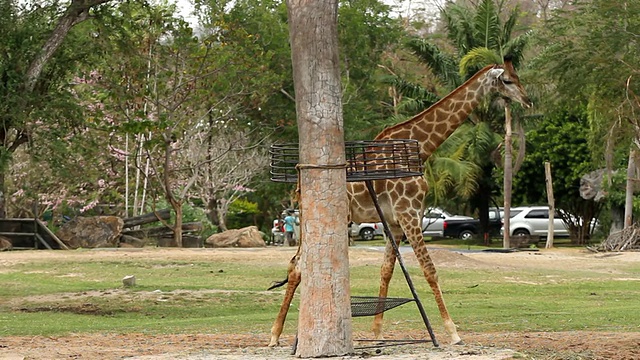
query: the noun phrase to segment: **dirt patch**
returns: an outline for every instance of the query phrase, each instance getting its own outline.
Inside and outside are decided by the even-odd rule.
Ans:
[[[181,359],[188,360],[209,359],[232,360],[249,359],[253,360],[294,359],[291,353],[292,338],[288,336],[283,337],[283,346],[275,348],[264,347],[269,338],[265,335],[249,335],[245,334],[229,335],[203,334],[179,335],[157,335],[135,334],[120,335],[104,334],[78,334],[62,337],[5,337],[0,340],[0,359],[48,360],[69,359],[135,359],[158,360]],[[448,360],[550,359],[580,359],[635,360],[640,359],[640,333],[584,332],[522,332],[518,333],[461,333],[467,345],[443,345],[435,349],[430,343],[377,349],[356,350],[353,355],[337,357],[341,359],[348,359],[407,360],[411,359]],[[423,338],[423,330],[401,334],[406,338]],[[365,334],[355,334],[355,338]]]
[[[263,360],[296,358],[290,354],[293,337],[283,335],[281,347],[267,349],[268,335],[264,334],[189,334],[167,335],[129,334],[77,334],[60,337],[0,337],[0,359],[130,359],[161,360],[178,359]],[[640,332],[577,332],[558,332],[460,333],[466,344],[462,346],[443,345],[436,349],[430,344],[410,345],[375,349],[357,350],[354,355],[337,357],[343,359],[409,360],[414,359],[442,360],[449,359],[480,360],[515,359],[581,359],[585,360],[600,359],[640,360]],[[231,261],[241,258],[245,261],[260,263],[270,262],[285,267],[295,252],[294,248],[280,247],[256,249],[164,249],[68,251],[26,251],[4,252],[0,261],[0,267],[4,272],[11,271],[10,265],[37,260],[82,261],[149,258],[180,261],[205,261],[215,258],[218,262]],[[640,253],[604,254],[591,253],[585,250],[549,250],[503,254],[476,252],[461,253],[442,249],[431,249],[431,254],[437,267],[483,269],[517,268],[586,269],[613,274],[612,263],[640,262]],[[350,248],[350,263],[359,265],[370,264],[378,267],[383,256],[381,248],[363,247]],[[126,291],[111,290],[66,295],[75,297],[94,296],[120,298]],[[386,333],[387,338],[424,338],[424,331],[416,330],[400,334]],[[90,313],[96,309],[80,306],[66,310],[78,313]],[[134,295],[149,297],[181,295],[163,293],[147,292]],[[417,261],[411,252],[405,252],[403,258],[412,266]],[[613,278],[622,281],[638,281],[639,278],[627,275]],[[46,303],[46,297],[28,297],[36,303]],[[354,334],[354,338],[367,338],[371,334]],[[436,334],[439,339],[446,339],[445,334]]]

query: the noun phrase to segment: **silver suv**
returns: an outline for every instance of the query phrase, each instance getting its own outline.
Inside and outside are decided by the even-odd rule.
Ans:
[[[510,236],[520,236],[537,235],[542,237],[546,237],[548,233],[549,217],[549,206],[533,206],[529,207],[517,207],[511,209],[510,226]],[[566,237],[570,235],[567,227],[556,209],[554,216],[554,237]],[[501,230],[502,235],[504,232],[504,226]]]

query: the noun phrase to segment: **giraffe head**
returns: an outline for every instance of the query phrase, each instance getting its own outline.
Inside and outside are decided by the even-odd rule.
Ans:
[[[510,58],[506,57],[503,65],[495,65],[487,74],[487,78],[498,93],[507,98],[518,102],[526,108],[530,108],[533,104],[530,99],[529,99],[525,90],[521,84],[518,76],[514,68]]]

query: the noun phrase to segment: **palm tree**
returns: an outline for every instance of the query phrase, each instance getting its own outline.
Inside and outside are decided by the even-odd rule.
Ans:
[[[510,56],[514,65],[518,67],[523,57],[523,51],[530,37],[527,32],[514,37],[519,11],[517,7],[507,12],[501,0],[482,0],[475,6],[460,5],[448,2],[441,12],[449,43],[439,46],[428,39],[414,38],[407,43],[408,48],[425,64],[429,67],[440,83],[449,91],[460,85],[484,66],[494,63],[501,63],[505,55]],[[478,209],[483,230],[488,228],[488,211],[491,204],[491,194],[499,193],[500,187],[492,176],[496,165],[495,158],[502,145],[502,136],[497,134],[504,134],[504,117],[502,109],[493,106],[495,98],[479,106],[470,117],[470,125],[460,127],[438,150],[427,166],[428,171],[427,175],[433,177],[433,184],[444,184],[459,191],[464,188],[468,193],[472,210]],[[456,49],[452,55],[443,48],[448,45]],[[451,160],[465,160],[462,167]],[[436,196],[447,190],[433,191]],[[461,174],[460,169],[468,170]],[[453,186],[454,182],[461,186]]]

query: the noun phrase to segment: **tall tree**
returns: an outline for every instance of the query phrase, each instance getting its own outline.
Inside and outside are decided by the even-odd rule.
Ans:
[[[290,37],[300,144],[300,204],[302,233],[300,267],[303,275],[302,280],[297,355],[303,357],[338,356],[353,352],[351,318],[347,227],[348,212],[347,205],[345,159],[337,28],[338,0],[320,2],[304,0],[289,0],[287,4],[289,13]]]

